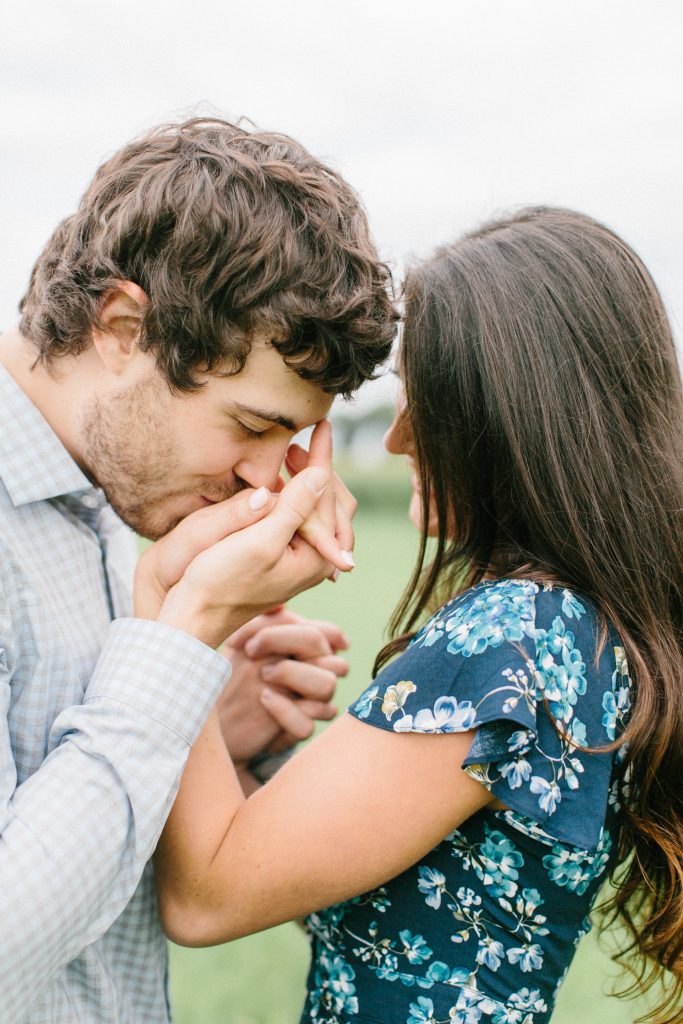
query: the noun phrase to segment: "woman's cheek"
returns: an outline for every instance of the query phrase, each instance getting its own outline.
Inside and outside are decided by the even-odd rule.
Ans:
[[[410,501],[408,515],[411,522],[419,532],[422,530],[422,506],[420,494],[413,490]],[[430,502],[429,517],[427,528],[427,535],[431,537],[438,536],[438,516],[435,508]]]
[[[408,513],[408,517],[417,530],[421,532],[422,526],[422,521],[421,500],[419,495],[414,490],[411,495]]]
[[[429,513],[429,518],[427,528],[427,535],[430,537],[437,537],[439,532],[438,523],[438,517],[437,512],[434,506],[430,504]]]

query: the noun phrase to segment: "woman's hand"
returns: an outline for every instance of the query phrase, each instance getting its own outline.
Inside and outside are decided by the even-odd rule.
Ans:
[[[222,502],[195,512],[188,516],[164,537],[148,548],[139,560],[135,577],[134,600],[135,616],[156,620],[168,592],[179,581],[194,558],[226,537],[240,531],[264,518],[272,509],[278,497],[264,487],[257,490],[247,489]],[[299,532],[320,554],[332,563],[330,578],[336,579],[340,571],[348,571],[354,564],[352,554],[354,539],[351,522],[357,503],[338,476],[332,472],[332,448],[331,429],[328,421],[321,421],[313,431],[309,453],[296,444],[289,448],[286,465],[292,476],[309,467],[318,467],[331,474],[334,490],[321,499],[312,515],[301,527]]]
[[[316,549],[328,542],[331,535],[335,538],[348,567],[354,565],[353,550],[355,541],[352,520],[357,508],[357,501],[337,474],[332,472],[331,478],[332,486],[319,506],[317,515],[310,520],[300,532]],[[285,466],[292,477],[307,467],[318,466],[332,469],[332,440],[331,427],[328,421],[321,421],[313,432],[308,452],[296,443],[289,446],[285,462]],[[339,573],[336,569],[331,579],[336,580]]]
[[[313,547],[298,534],[313,516],[329,485],[330,473],[321,467],[308,467],[292,479],[277,496],[273,509],[260,521],[227,537],[194,558],[181,578],[166,595],[158,616],[158,621],[190,633],[211,646],[216,646],[246,621],[325,579],[335,568],[350,568],[336,541],[327,539],[324,552]]]
[[[224,501],[199,510],[189,515],[165,536],[146,549],[138,561],[135,574],[134,595],[134,613],[138,618],[156,619],[168,592],[180,580],[191,561],[200,553],[226,537],[260,521],[272,508],[276,498],[264,487],[257,490],[245,490]]]

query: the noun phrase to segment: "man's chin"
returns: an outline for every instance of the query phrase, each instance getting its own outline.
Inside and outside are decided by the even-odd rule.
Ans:
[[[158,526],[155,524],[150,524],[143,522],[137,527],[128,522],[128,524],[135,533],[144,538],[153,542],[159,540],[174,529],[182,520],[185,516],[181,516],[170,520],[162,526]]]
[[[195,503],[184,510],[157,510],[139,507],[117,507],[116,502],[109,500],[112,507],[122,521],[139,536],[152,541],[158,540],[169,532],[191,513],[201,506]]]
[[[117,504],[115,497],[107,496],[115,512],[136,534],[154,542],[164,536],[190,515],[202,509],[210,507],[217,502],[194,493],[186,494],[163,498],[144,504]]]

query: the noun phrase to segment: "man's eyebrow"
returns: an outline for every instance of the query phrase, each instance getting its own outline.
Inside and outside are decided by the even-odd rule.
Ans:
[[[279,425],[293,433],[297,433],[300,429],[292,420],[273,411],[262,410],[236,402],[232,402],[229,407],[231,411],[236,411],[264,421]]]

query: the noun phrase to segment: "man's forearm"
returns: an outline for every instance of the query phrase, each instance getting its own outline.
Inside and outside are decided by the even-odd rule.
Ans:
[[[216,653],[181,633],[152,623],[121,620],[114,623],[82,705],[66,709],[55,719],[50,738],[51,752],[40,768],[7,799],[0,827],[0,950],[0,986],[5,1024],[21,1021],[57,971],[102,934],[126,906],[153,851],[173,800],[188,752],[231,669]],[[7,747],[4,767],[12,771]]]

